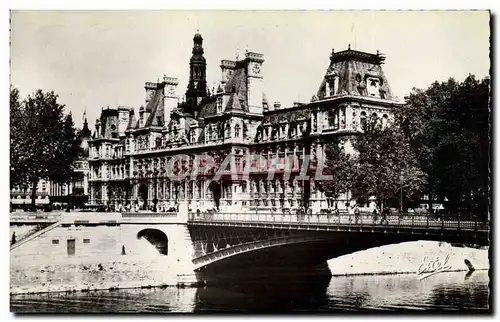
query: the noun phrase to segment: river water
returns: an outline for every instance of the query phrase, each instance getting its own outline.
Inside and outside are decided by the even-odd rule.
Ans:
[[[150,289],[128,289],[112,291],[102,291],[67,293],[52,293],[29,295],[11,295],[11,312],[73,312],[77,313],[100,312],[160,313],[167,312],[262,312],[329,312],[379,310],[383,311],[418,310],[466,310],[489,311],[489,287],[490,279],[487,271],[476,271],[468,277],[465,272],[454,272],[440,273],[419,281],[417,274],[334,277],[283,277],[279,279],[246,278],[237,283],[226,284],[222,282],[196,288],[181,288],[173,287]]]

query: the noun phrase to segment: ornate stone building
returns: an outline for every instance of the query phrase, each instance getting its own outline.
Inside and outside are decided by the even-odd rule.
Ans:
[[[331,53],[329,66],[320,84],[318,91],[307,104],[299,103],[284,108],[277,102],[269,104],[264,93],[263,71],[264,55],[247,51],[243,60],[221,60],[221,80],[216,88],[208,90],[202,35],[194,35],[188,88],[185,94],[186,100],[179,103],[176,78],[164,77],[162,82],[145,84],[146,98],[137,115],[132,108],[104,109],[96,123],[96,129],[89,143],[90,151],[90,203],[133,205],[149,207],[157,204],[160,209],[170,208],[179,200],[188,200],[193,209],[214,204],[223,208],[230,206],[264,209],[297,208],[303,206],[311,207],[315,211],[328,207],[345,208],[349,196],[341,196],[335,200],[328,200],[316,189],[314,177],[304,180],[299,177],[302,155],[310,155],[312,166],[323,153],[324,144],[334,137],[339,137],[341,148],[352,153],[351,137],[361,130],[362,124],[372,118],[384,123],[390,122],[393,116],[392,109],[404,104],[395,100],[382,68],[385,57],[349,49]],[[269,161],[294,157],[290,175],[283,172],[283,162],[279,161],[274,170],[275,175],[270,177],[267,170],[253,171],[247,179],[241,173],[248,155],[258,155]],[[212,156],[216,165],[214,170],[194,176],[187,175],[183,180],[173,180],[168,174],[168,163],[175,164],[175,173],[179,178],[190,171],[199,156]],[[216,171],[227,155],[232,155],[238,174],[216,177]],[[172,157],[187,155],[184,159],[172,163]]]

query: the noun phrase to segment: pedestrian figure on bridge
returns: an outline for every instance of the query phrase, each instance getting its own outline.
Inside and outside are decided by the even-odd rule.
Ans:
[[[387,225],[388,223],[387,216],[389,212],[389,210],[390,209],[386,208],[382,211],[381,220],[380,224],[383,224],[385,221]]]
[[[15,244],[16,242],[16,236],[15,232],[13,232],[11,241],[11,245]]]
[[[360,211],[356,203],[354,206],[354,210],[355,224],[358,224],[358,222],[360,218]]]
[[[375,206],[372,213],[373,219],[373,223],[377,223],[376,222],[378,218],[378,208]]]

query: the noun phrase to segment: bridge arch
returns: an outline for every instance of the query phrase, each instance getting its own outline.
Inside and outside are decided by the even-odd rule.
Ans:
[[[154,229],[148,228],[140,231],[137,235],[137,239],[139,239],[143,238],[152,244],[158,251],[161,255],[168,255],[168,238],[166,234],[162,231],[158,229]]]

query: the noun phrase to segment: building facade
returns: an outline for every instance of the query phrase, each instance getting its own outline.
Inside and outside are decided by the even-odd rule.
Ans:
[[[269,103],[264,92],[264,54],[247,52],[242,60],[221,60],[221,80],[216,88],[208,89],[202,35],[194,35],[188,87],[185,94],[186,100],[181,102],[177,93],[178,78],[164,77],[162,82],[145,82],[146,96],[144,106],[140,107],[137,116],[133,108],[123,107],[104,109],[89,142],[90,200],[91,204],[128,205],[143,208],[157,207],[167,210],[181,200],[187,200],[192,209],[209,206],[257,209],[297,209],[301,207],[312,208],[315,212],[328,207],[346,208],[350,200],[348,194],[329,201],[316,187],[315,178],[305,179],[300,174],[304,155],[310,156],[311,170],[323,154],[325,145],[335,137],[344,151],[354,153],[351,138],[361,131],[363,123],[374,119],[384,124],[392,121],[394,109],[402,104],[394,98],[382,68],[385,57],[378,53],[372,54],[349,49],[331,53],[329,66],[315,94],[309,103],[296,103],[286,108],[277,102]],[[268,169],[252,171],[247,178],[242,173],[250,154],[268,160],[268,165],[279,160],[273,169],[274,176],[270,177]],[[201,162],[204,155],[215,161],[214,170],[192,175],[193,164]],[[223,162],[230,154],[238,174],[217,176],[216,169],[227,166]],[[287,175],[280,160],[295,160],[290,165],[291,170]],[[175,181],[168,173],[175,166]]]

